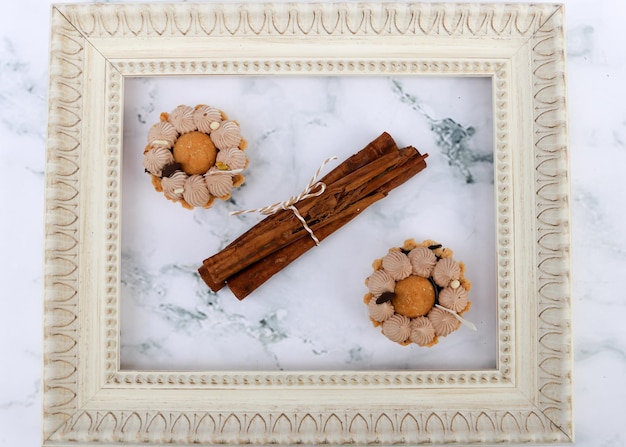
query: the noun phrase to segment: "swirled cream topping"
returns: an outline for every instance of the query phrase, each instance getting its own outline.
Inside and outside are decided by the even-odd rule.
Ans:
[[[459,263],[455,261],[451,258],[443,258],[438,261],[433,270],[432,276],[437,285],[443,287],[447,287],[451,281],[455,280],[459,280],[461,272]]]
[[[231,173],[224,172],[213,166],[204,176],[207,188],[211,195],[219,198],[223,198],[230,195],[233,185]]]
[[[370,292],[375,298],[386,292],[393,292],[395,287],[395,282],[391,276],[384,270],[377,270],[368,277],[367,282],[367,286]]]
[[[416,247],[408,253],[408,258],[412,266],[412,273],[419,276],[425,277],[429,277],[434,267],[437,262],[437,258],[433,252],[426,247]]]
[[[236,147],[232,147],[227,149],[221,150],[217,153],[216,164],[220,169],[229,170],[237,170],[242,169],[246,166],[247,158],[243,151]]]
[[[393,342],[402,343],[409,339],[411,332],[411,320],[407,317],[399,314],[395,314],[383,322],[382,333]]]
[[[143,165],[147,171],[156,176],[162,176],[162,170],[165,166],[170,164],[174,162],[174,158],[170,150],[162,147],[158,147],[152,149],[145,153],[143,163]]]
[[[196,125],[194,121],[194,110],[192,107],[185,105],[178,105],[169,115],[168,121],[175,127],[178,132],[182,134],[190,132],[196,130]]]
[[[382,322],[386,320],[395,314],[393,306],[391,302],[387,301],[381,304],[376,304],[376,298],[372,297],[369,302],[368,305],[369,314],[372,319],[378,322]]]
[[[154,148],[162,147],[168,149],[172,147],[177,138],[178,133],[175,127],[170,123],[166,121],[160,121],[151,127],[148,133],[148,143]]]
[[[392,250],[382,258],[382,264],[383,268],[395,281],[399,281],[411,275],[412,271],[412,266],[408,256],[398,250]]]
[[[210,136],[214,144],[218,149],[222,150],[234,147],[238,147],[241,141],[241,134],[239,126],[236,122],[228,120],[221,122],[219,127],[211,132]]]
[[[203,176],[199,175],[192,175],[187,178],[184,185],[183,198],[190,205],[196,207],[201,207],[209,202],[210,196],[208,189]]]
[[[182,199],[183,197],[184,186],[187,179],[187,174],[182,171],[178,170],[168,177],[163,177],[161,183],[164,193],[168,198],[176,200]]]
[[[468,303],[468,293],[463,287],[459,286],[457,288],[447,287],[441,290],[439,294],[439,302],[441,305],[458,313],[464,310]]]
[[[216,108],[206,105],[197,105],[193,113],[194,122],[198,130],[205,133],[210,134],[212,130],[211,124],[215,122],[220,123],[222,120],[222,116],[220,110]]]
[[[410,341],[419,345],[420,346],[426,346],[430,344],[433,340],[435,336],[435,332],[434,328],[428,317],[423,317],[418,317],[411,320],[411,326]]]
[[[439,336],[446,336],[458,329],[460,325],[460,321],[455,318],[455,316],[448,312],[438,308],[434,308],[428,313],[427,317],[432,324],[436,334]]]

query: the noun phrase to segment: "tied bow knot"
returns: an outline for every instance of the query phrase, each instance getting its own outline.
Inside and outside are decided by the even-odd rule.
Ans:
[[[324,160],[324,161],[315,173],[301,193],[284,201],[275,203],[271,205],[256,209],[240,210],[231,212],[230,215],[238,215],[246,213],[252,213],[257,212],[266,215],[271,215],[281,210],[291,210],[300,221],[305,229],[314,241],[317,246],[320,242],[299,212],[295,204],[307,198],[313,197],[317,197],[324,193],[326,189],[326,184],[318,180],[319,175],[326,164],[333,160],[337,159],[336,155]]]

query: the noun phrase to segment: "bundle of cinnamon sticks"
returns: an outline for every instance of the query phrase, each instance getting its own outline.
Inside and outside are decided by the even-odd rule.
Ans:
[[[426,167],[425,159],[429,154],[422,155],[413,146],[399,149],[389,133],[383,133],[359,152],[351,156],[321,179],[327,188],[320,196],[307,198],[294,205],[320,242],[355,217],[370,205],[387,196],[390,191],[408,180]],[[198,270],[203,280],[215,292],[227,285],[239,300],[243,299],[277,273],[307,251],[315,246],[315,242],[291,210],[280,210],[261,221],[218,253],[206,259]]]

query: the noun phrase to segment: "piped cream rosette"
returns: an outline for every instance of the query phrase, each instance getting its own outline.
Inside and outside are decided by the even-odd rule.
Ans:
[[[244,152],[248,143],[242,138],[239,125],[236,121],[229,120],[225,113],[218,109],[204,104],[193,107],[182,105],[177,107],[170,113],[161,113],[159,122],[153,125],[148,132],[148,145],[145,147],[143,165],[147,173],[151,175],[153,185],[158,192],[163,192],[167,199],[180,203],[184,207],[190,209],[195,207],[210,208],[216,198],[226,200],[231,197],[232,189],[241,186],[244,182],[245,178],[242,172],[248,165],[248,159]]]
[[[404,345],[415,344],[429,348],[439,342],[439,337],[444,337],[457,330],[462,322],[471,325],[460,317],[472,306],[467,296],[472,284],[465,277],[465,265],[453,259],[453,251],[430,239],[418,244],[410,238],[402,247],[394,247],[381,259],[375,260],[373,264],[374,272],[364,281],[369,291],[364,297],[364,301],[368,308],[369,316],[374,326],[382,326],[382,333],[392,341]]]

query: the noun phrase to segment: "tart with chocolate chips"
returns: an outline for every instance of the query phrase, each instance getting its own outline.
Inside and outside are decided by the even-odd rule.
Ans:
[[[181,104],[169,113],[161,113],[159,122],[153,125],[148,132],[148,144],[145,148],[143,164],[145,170],[151,177],[154,188],[168,199],[180,203],[184,208],[191,209],[197,207],[208,208],[212,206],[216,198],[226,200],[231,197],[232,189],[241,186],[245,179],[242,171],[248,166],[248,159],[244,152],[248,145],[241,135],[239,124],[229,119],[223,111],[207,105],[201,104],[194,107]]]
[[[445,337],[459,328],[463,320],[461,316],[472,306],[467,296],[472,284],[465,277],[465,264],[453,259],[453,251],[430,239],[418,244],[411,239],[406,241],[402,247],[392,247],[383,258],[375,260],[373,264],[374,272],[364,281],[369,291],[364,297],[364,301],[368,308],[369,316],[375,327],[381,326],[383,334],[392,341],[404,345],[415,344],[425,347],[431,347],[438,343],[440,337]]]

